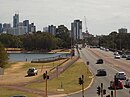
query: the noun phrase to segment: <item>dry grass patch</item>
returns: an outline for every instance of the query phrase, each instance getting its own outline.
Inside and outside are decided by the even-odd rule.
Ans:
[[[48,71],[55,66],[56,66],[65,60],[64,58],[63,60],[57,61],[46,63],[35,63],[23,62],[19,62],[12,64],[11,64],[9,68],[5,69],[4,75],[0,76],[0,84],[8,84],[6,85],[13,84],[18,84],[22,83],[21,84],[25,82],[29,82],[29,81],[41,79],[44,72],[47,71]],[[26,77],[27,75],[27,71],[29,67],[34,67],[38,69],[38,75],[34,76]]]
[[[0,97],[10,97],[14,95],[26,95],[28,97],[38,97],[38,95],[30,93],[24,92],[19,91],[10,89],[0,88]]]

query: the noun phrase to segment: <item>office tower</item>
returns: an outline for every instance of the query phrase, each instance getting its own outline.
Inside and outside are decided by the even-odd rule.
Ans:
[[[18,27],[11,27],[9,28],[7,33],[9,34],[16,35],[22,35],[27,33],[27,27],[25,26],[23,26],[23,22],[18,22],[20,23],[16,26]]]
[[[3,32],[6,32],[6,34],[11,27],[11,24],[9,23],[4,23],[3,26]]]
[[[71,37],[75,40],[83,39],[82,34],[82,21],[78,20],[73,20],[75,21],[71,23]]]
[[[13,27],[18,27],[19,21],[19,14],[15,14],[13,17]]]
[[[29,24],[29,32],[36,32],[36,25],[35,27],[34,23],[30,23],[32,24]]]
[[[24,20],[23,22],[23,26],[26,26],[27,28],[27,32],[29,32],[29,20]]]
[[[0,33],[2,33],[2,23],[0,23]]]
[[[117,32],[122,33],[127,33],[127,29],[126,28],[122,28],[117,30],[119,31]]]
[[[48,32],[49,32],[53,35],[55,36],[56,34],[56,26],[50,25],[48,27]]]

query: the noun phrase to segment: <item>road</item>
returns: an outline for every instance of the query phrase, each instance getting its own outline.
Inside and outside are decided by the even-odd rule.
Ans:
[[[119,71],[124,71],[126,73],[127,77],[130,77],[130,61],[125,59],[114,59],[114,57],[113,53],[109,51],[110,52],[103,51],[99,49],[93,48],[82,48],[82,50],[80,50],[80,57],[84,60],[85,64],[88,60],[90,64],[88,66],[90,70],[91,70],[94,76],[94,80],[92,86],[87,89],[86,89],[84,93],[84,97],[100,97],[97,94],[97,86],[100,86],[102,82],[103,84],[103,89],[106,89],[106,95],[103,96],[105,97],[110,94],[112,90],[109,90],[108,88],[110,85],[110,81],[113,80],[115,73]],[[116,90],[116,97],[130,97],[130,92],[129,94],[130,88],[124,88],[126,87],[122,88],[124,89]],[[100,76],[95,76],[97,71],[97,69],[100,69],[98,68],[102,68],[106,69],[107,73],[107,76],[99,77]],[[83,97],[81,92],[79,93],[74,94],[70,94],[66,97]],[[105,61],[103,64],[95,64],[97,60],[97,59],[101,58]],[[114,90],[113,91],[115,94]],[[87,64],[86,65],[87,67]],[[124,81],[123,82],[124,84]]]

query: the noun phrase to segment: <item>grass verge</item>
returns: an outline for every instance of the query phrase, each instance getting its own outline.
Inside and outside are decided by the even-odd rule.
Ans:
[[[38,97],[38,95],[30,93],[24,92],[19,91],[10,89],[0,88],[0,97],[10,97],[14,95],[26,95],[28,97]]]
[[[83,61],[79,60],[81,61],[78,60],[77,62],[72,65],[64,72],[59,76],[58,77],[51,80],[48,80],[48,92],[63,93],[69,93],[81,90],[81,85],[78,84],[79,76],[80,78],[83,74],[84,76],[85,81],[84,86],[87,87],[89,85],[92,79],[93,78],[89,78],[89,76],[92,76],[91,72],[86,68],[86,66]],[[39,89],[41,90],[45,90],[45,82],[41,83],[34,83],[26,86],[26,87],[31,88]],[[57,89],[61,89],[61,88],[65,90],[61,92],[57,91]]]

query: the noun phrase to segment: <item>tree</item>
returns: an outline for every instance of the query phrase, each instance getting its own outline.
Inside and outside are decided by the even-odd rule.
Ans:
[[[61,39],[61,47],[66,48],[70,48],[71,46],[71,40],[69,30],[67,29],[68,28],[63,25],[60,25],[59,27],[58,25],[56,37]]]
[[[0,42],[0,67],[4,68],[5,66],[8,62],[6,61],[8,61],[8,57],[7,53],[4,48],[4,47]]]

